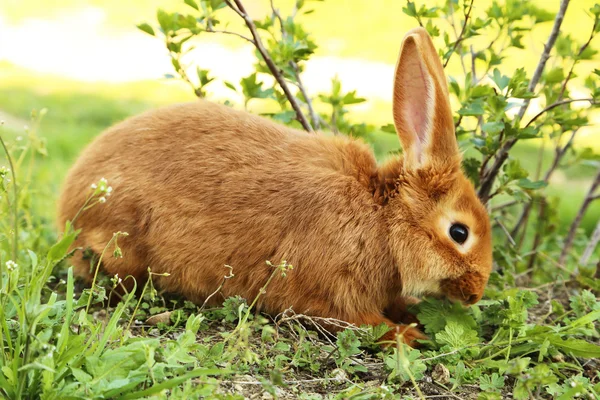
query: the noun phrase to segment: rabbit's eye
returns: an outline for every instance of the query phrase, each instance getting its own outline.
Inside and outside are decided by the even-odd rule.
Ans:
[[[468,229],[465,225],[457,223],[453,224],[450,228],[449,233],[452,239],[459,244],[462,244],[467,240],[468,236]]]

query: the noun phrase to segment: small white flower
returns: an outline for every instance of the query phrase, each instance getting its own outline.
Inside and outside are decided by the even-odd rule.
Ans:
[[[572,388],[576,387],[576,383],[573,381],[570,382],[571,387],[574,387]]]
[[[30,130],[29,129],[28,125],[24,125],[23,129],[26,131]]]
[[[17,136],[16,139],[16,141],[21,141],[23,139],[22,136]]]
[[[110,194],[113,190],[113,189],[110,185],[106,190],[107,194]]]
[[[8,270],[11,271],[15,270],[18,267],[17,263],[11,260],[8,260],[5,264]]]
[[[95,189],[93,190],[97,189],[97,185],[94,183],[92,184],[91,185],[91,189]]]
[[[106,198],[104,197],[100,197],[99,200],[100,203],[104,203],[106,202]]]
[[[100,179],[100,183],[107,184],[107,180],[103,177]]]

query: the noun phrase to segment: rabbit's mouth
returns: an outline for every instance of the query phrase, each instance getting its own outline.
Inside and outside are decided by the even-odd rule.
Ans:
[[[466,306],[472,305],[478,302],[483,296],[484,289],[488,278],[477,272],[468,272],[457,278],[442,280],[440,287],[442,291],[449,299],[461,302]]]

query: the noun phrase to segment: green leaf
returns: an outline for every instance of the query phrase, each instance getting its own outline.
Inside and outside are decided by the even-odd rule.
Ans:
[[[339,354],[339,358],[344,359],[361,353],[359,348],[360,342],[353,330],[347,329],[343,331],[338,333],[336,343],[338,347]]]
[[[499,390],[503,388],[505,383],[505,377],[495,372],[491,375],[482,375],[479,377],[480,385],[481,390],[486,391],[495,391]]]
[[[92,381],[92,376],[88,374],[79,368],[71,367],[71,371],[76,380],[82,383],[88,383]]]
[[[163,391],[171,389],[187,381],[201,376],[218,375],[226,375],[232,373],[228,370],[210,369],[197,369],[183,375],[170,379],[154,385],[147,389],[130,393],[117,398],[120,400],[136,399],[158,394]]]
[[[572,354],[575,356],[585,358],[600,358],[600,346],[586,341],[581,339],[577,339],[573,338],[565,339],[560,338],[558,335],[552,335],[547,338],[550,344],[556,347],[562,351],[568,354]]]
[[[468,329],[475,329],[477,326],[475,319],[469,314],[469,309],[464,307],[460,304],[447,301],[429,298],[426,298],[417,305],[418,311],[417,316],[419,320],[424,326],[427,333],[432,334],[442,331],[448,322],[455,322],[462,325]]]
[[[351,91],[353,92],[349,92],[343,97],[342,102],[345,105],[357,104],[365,102],[366,100],[365,98],[361,98],[356,96],[356,91]]]
[[[565,330],[570,330],[588,325],[589,323],[600,321],[600,310],[596,310],[572,322],[567,326]]]
[[[388,124],[381,126],[381,128],[380,128],[383,132],[396,134],[396,130],[394,125],[392,124]]]
[[[435,335],[436,340],[439,344],[448,346],[448,351],[463,349],[475,344],[479,343],[480,340],[476,331],[465,326],[455,321],[449,321],[446,325],[443,331],[440,332]]]
[[[399,352],[398,348],[394,348],[392,354],[385,357],[385,364],[388,370],[392,370],[387,379],[391,381],[409,382],[411,373],[416,381],[423,379],[424,373],[427,369],[427,367],[423,361],[419,360],[420,355],[420,351],[411,348],[405,344],[401,344]]]
[[[137,28],[146,33],[152,36],[155,36],[155,33],[153,28],[147,23],[142,23],[137,25]]]
[[[484,132],[491,134],[495,134],[493,135],[500,133],[504,128],[504,122],[500,121],[498,122],[489,122],[482,124],[481,128],[483,132]]]
[[[69,248],[72,244],[77,236],[77,232],[73,232],[65,235],[58,243],[53,245],[48,253],[47,258],[49,263],[54,263],[60,260],[65,257],[67,253]]]
[[[475,101],[469,104],[463,106],[458,112],[458,114],[465,116],[476,116],[483,115],[484,111],[483,104],[478,100]]]
[[[199,10],[199,6],[197,4],[195,0],[184,0],[184,3],[193,8],[197,10]]]
[[[547,182],[543,181],[531,181],[526,178],[522,178],[524,179],[519,179],[517,182],[518,186],[524,189],[529,189],[534,190],[543,188],[547,186]]]
[[[497,86],[501,91],[508,87],[510,80],[511,79],[506,76],[502,75],[499,70],[496,67],[493,71],[493,74],[491,78],[492,80]]]
[[[512,180],[516,180],[523,179],[527,178],[529,174],[521,165],[519,161],[515,159],[511,159],[504,167],[504,171],[507,176]]]

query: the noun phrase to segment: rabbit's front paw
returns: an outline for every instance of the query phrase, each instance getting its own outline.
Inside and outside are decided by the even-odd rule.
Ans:
[[[408,325],[396,325],[393,329],[388,332],[379,340],[383,346],[394,346],[398,337],[400,337],[401,341],[410,346],[416,348],[420,346],[420,343],[416,340],[426,340],[429,338],[418,329],[412,326]]]

